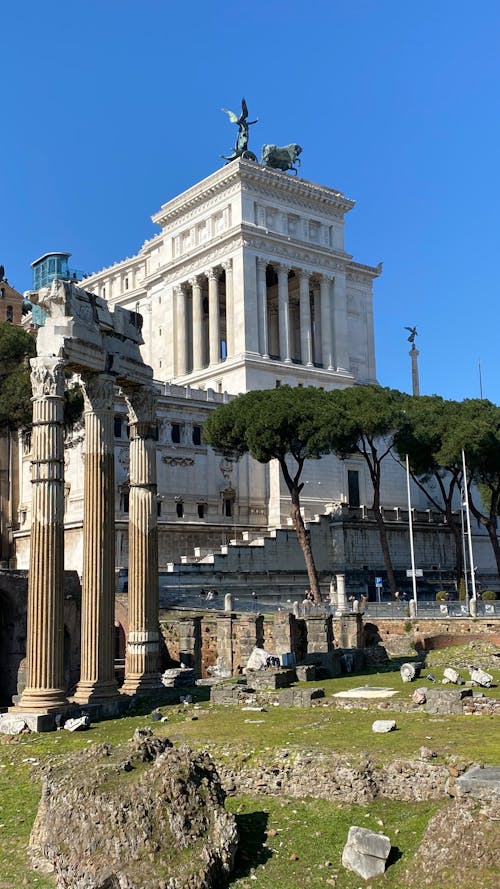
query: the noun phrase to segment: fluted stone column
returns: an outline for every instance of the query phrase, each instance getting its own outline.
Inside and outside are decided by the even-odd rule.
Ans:
[[[64,558],[64,445],[63,422],[64,362],[58,358],[35,358],[30,360],[33,397],[32,467],[32,514],[28,600],[27,639],[27,681],[17,709],[29,712],[46,712],[59,709],[67,704],[64,688],[63,656],[64,634],[63,604]]]
[[[309,274],[304,271],[299,271],[299,278],[300,323],[301,357],[301,363],[309,367],[313,366],[312,341],[311,319],[309,289]]]
[[[85,406],[85,469],[84,492],[82,611],[81,624],[81,673],[74,699],[80,704],[105,702],[118,695],[114,672],[115,528],[114,473],[114,378],[107,374],[81,374]]]
[[[265,259],[257,258],[257,284],[258,302],[259,324],[259,351],[263,358],[269,358],[268,334],[267,289],[266,276],[267,262]]]
[[[184,376],[187,372],[188,359],[187,350],[187,297],[185,284],[176,288],[177,312],[177,347],[178,351],[177,358],[177,376]]]
[[[219,343],[219,308],[218,271],[211,268],[207,274],[209,290],[209,365],[218,364],[220,360]]]
[[[291,363],[290,344],[289,294],[288,291],[288,275],[289,269],[285,266],[280,265],[277,270],[278,280],[278,291],[279,335],[280,359],[286,363]]]
[[[333,369],[332,321],[331,302],[331,278],[326,275],[322,275],[320,281],[321,305],[321,326],[322,348],[322,359],[323,367],[329,370]]]
[[[148,693],[161,687],[160,676],[160,635],[159,628],[157,510],[155,419],[155,399],[152,390],[142,386],[128,387],[124,390],[129,412],[129,420],[131,428],[130,453],[129,538],[129,583],[128,587],[129,629],[126,658],[125,679],[122,691],[129,694]]]
[[[231,357],[235,355],[234,336],[234,306],[233,283],[233,269],[232,260],[229,260],[222,265],[225,271],[225,285],[226,307],[226,343],[227,357]]]
[[[336,368],[340,371],[349,371],[349,366],[348,325],[347,310],[346,283],[345,272],[336,272],[334,282],[334,352]]]
[[[191,280],[192,292],[192,307],[193,329],[193,370],[200,370],[203,366],[203,306],[201,280],[198,275]]]
[[[321,310],[320,289],[316,280],[313,280],[312,284],[313,294],[314,318],[313,356],[313,361],[317,363],[322,363],[321,340]]]

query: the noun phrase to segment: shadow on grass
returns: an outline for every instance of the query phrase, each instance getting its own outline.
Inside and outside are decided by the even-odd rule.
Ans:
[[[392,865],[398,861],[402,859],[403,855],[402,851],[396,846],[391,846],[390,852],[386,862],[386,870]]]
[[[239,840],[235,863],[235,867],[232,877],[235,880],[249,875],[251,869],[264,864],[272,855],[272,851],[263,845],[266,839],[266,832],[268,820],[268,813],[261,811],[245,814],[236,814],[236,818]]]

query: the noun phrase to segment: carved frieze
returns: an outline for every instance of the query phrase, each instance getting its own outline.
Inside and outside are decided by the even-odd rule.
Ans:
[[[175,456],[165,455],[162,457],[162,461],[167,465],[174,466],[180,466],[185,467],[193,465],[195,461],[194,458],[185,456]]]

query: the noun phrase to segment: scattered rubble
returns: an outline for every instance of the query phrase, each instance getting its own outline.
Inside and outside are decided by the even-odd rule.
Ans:
[[[385,872],[387,859],[390,853],[391,843],[388,837],[371,830],[356,826],[351,826],[348,833],[348,838],[342,854],[342,865],[367,880],[381,875]]]

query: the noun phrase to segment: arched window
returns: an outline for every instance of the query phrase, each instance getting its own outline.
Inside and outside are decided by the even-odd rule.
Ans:
[[[7,306],[6,311],[6,321],[9,322],[13,322],[13,307],[11,306]]]

